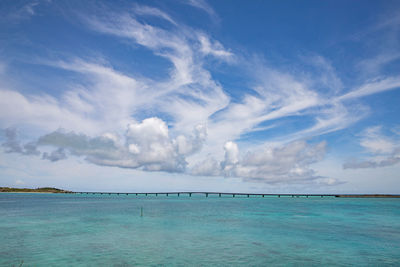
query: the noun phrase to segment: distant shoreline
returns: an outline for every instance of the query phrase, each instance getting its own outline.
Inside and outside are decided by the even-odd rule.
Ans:
[[[33,189],[29,188],[18,188],[4,187],[0,187],[0,193],[74,193],[74,192],[66,190],[50,187],[45,187]]]

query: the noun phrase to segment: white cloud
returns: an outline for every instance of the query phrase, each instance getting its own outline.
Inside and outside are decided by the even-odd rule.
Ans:
[[[225,159],[219,163],[211,157],[195,165],[192,170],[192,174],[197,175],[211,175],[231,177],[239,177],[247,180],[270,183],[304,182],[318,180],[318,183],[323,183],[329,185],[335,185],[339,182],[333,178],[322,178],[316,175],[314,171],[309,166],[321,160],[325,154],[326,143],[322,142],[314,145],[310,145],[303,141],[298,141],[279,146],[266,146],[253,151],[249,151],[240,159],[238,146],[233,142],[227,142],[224,147],[225,151]]]
[[[221,166],[219,162],[210,155],[208,155],[205,160],[196,164],[191,170],[191,174],[195,175],[204,176],[220,176],[222,175],[221,170]]]
[[[198,8],[204,11],[212,18],[216,19],[217,17],[217,15],[213,8],[204,0],[187,0],[189,1],[184,1],[185,3],[197,8]]]
[[[395,146],[392,140],[385,136],[381,134],[382,128],[381,126],[376,126],[374,127],[367,128],[363,134],[363,138],[361,140],[360,145],[366,149],[370,152],[375,154],[379,154],[392,153]]]
[[[157,8],[151,7],[150,6],[136,5],[134,8],[134,10],[137,15],[142,15],[153,16],[161,18],[169,22],[174,25],[177,25],[177,23],[166,13]]]
[[[396,89],[400,87],[400,78],[398,77],[385,77],[387,78],[382,78],[375,80],[367,82],[358,88],[355,89],[339,97],[338,96],[338,100],[342,100],[340,101],[351,99],[358,98],[390,90]]]
[[[155,54],[170,60],[174,67],[170,72],[170,80],[155,83],[151,82],[146,88],[146,94],[154,106],[147,107],[148,109],[153,108],[172,115],[175,119],[176,128],[178,128],[185,132],[191,131],[195,124],[203,123],[207,121],[209,116],[228,105],[229,98],[220,86],[212,78],[209,72],[204,69],[202,59],[198,55],[196,47],[198,33],[195,31],[169,31],[146,24],[142,24],[126,14],[111,16],[104,20],[99,20],[95,18],[88,20],[88,24],[93,29],[100,32],[129,39],[152,50]]]
[[[373,57],[362,60],[358,63],[358,67],[364,72],[369,75],[374,75],[379,74],[384,66],[395,61],[400,59],[400,53],[396,51],[391,51],[390,53],[386,52]]]
[[[239,150],[237,144],[233,142],[229,141],[224,145],[225,155],[225,159],[224,164],[225,166],[229,165],[233,165],[238,163],[239,161]]]
[[[384,167],[394,165],[400,162],[400,140],[398,134],[394,137],[389,137],[383,134],[381,125],[367,128],[362,134],[362,137],[360,141],[360,144],[366,151],[370,156],[363,160],[354,160],[344,163],[343,168],[346,169],[371,168]]]
[[[43,130],[52,131],[60,127],[61,126],[72,129],[79,127],[83,131],[92,132],[90,131],[97,128],[96,122],[84,118],[81,114],[72,111],[65,107],[56,99],[47,95],[35,95],[27,96],[15,91],[0,89],[0,119],[1,127],[6,128],[15,125],[26,125],[38,127]]]
[[[201,46],[200,47],[200,51],[205,55],[210,55],[230,61],[233,57],[233,53],[232,53],[224,48],[222,44],[217,41],[212,41],[204,34],[199,34],[198,38],[200,42]]]
[[[51,153],[44,153],[42,158],[53,161],[57,161],[66,158],[66,150],[76,156],[84,156],[86,160],[94,164],[120,167],[127,168],[140,168],[144,170],[153,171],[181,172],[185,170],[186,165],[185,156],[200,150],[206,137],[206,130],[203,125],[198,125],[194,130],[192,136],[186,136],[180,135],[175,139],[170,137],[168,128],[165,122],[158,118],[148,118],[139,123],[133,123],[129,124],[124,136],[121,140],[116,135],[109,133],[96,137],[92,137],[82,134],[78,134],[61,130],[40,137],[37,143],[40,146],[50,146],[58,148]]]

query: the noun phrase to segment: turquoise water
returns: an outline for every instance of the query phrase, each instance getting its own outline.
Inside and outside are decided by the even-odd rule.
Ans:
[[[155,197],[115,195],[33,194],[18,193],[0,193],[0,266],[19,266],[23,260],[23,266],[197,266],[264,266],[272,265],[285,266],[400,266],[400,199],[368,199],[256,197],[244,198],[197,196],[193,197],[161,196]],[[143,218],[139,215],[143,206]]]

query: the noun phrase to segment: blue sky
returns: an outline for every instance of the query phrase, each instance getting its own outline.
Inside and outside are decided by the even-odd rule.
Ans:
[[[400,193],[400,106],[400,5],[397,1],[225,1],[174,1],[3,1],[0,5],[0,175],[1,185],[24,187],[53,186],[74,190],[135,191],[170,191],[201,190],[235,192],[295,192]]]

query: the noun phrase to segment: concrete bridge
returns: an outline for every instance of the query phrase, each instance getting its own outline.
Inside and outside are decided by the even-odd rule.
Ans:
[[[79,194],[102,195],[124,195],[147,196],[179,196],[177,197],[183,196],[192,197],[192,195],[202,195],[206,197],[212,196],[223,197],[221,196],[240,197],[264,197],[268,196],[269,197],[273,196],[278,197],[307,197],[305,198],[312,197],[339,197],[339,195],[329,194],[272,194],[250,193],[236,193],[214,192],[141,192],[139,193],[133,192],[79,192],[73,192]]]
[[[294,198],[303,197],[307,198],[310,197],[321,197],[319,198],[328,197],[333,197],[356,198],[400,198],[400,195],[380,194],[290,194],[286,193],[280,194],[273,194],[251,193],[237,193],[215,192],[124,192],[72,192],[76,194],[99,195],[124,195],[147,196],[184,196],[192,197],[192,195],[202,195],[206,197],[213,196],[221,197],[225,196],[234,197],[281,197],[290,197]]]

